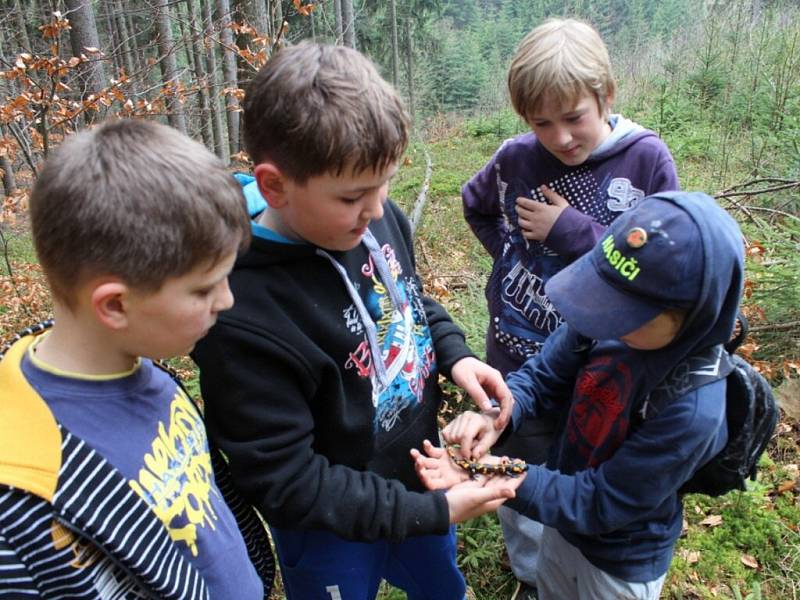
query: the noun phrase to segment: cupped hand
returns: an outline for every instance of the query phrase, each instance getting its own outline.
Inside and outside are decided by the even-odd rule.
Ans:
[[[548,203],[524,197],[517,197],[516,206],[519,226],[524,238],[537,241],[545,241],[553,226],[563,211],[569,204],[564,198],[543,184],[538,190],[547,198]]]

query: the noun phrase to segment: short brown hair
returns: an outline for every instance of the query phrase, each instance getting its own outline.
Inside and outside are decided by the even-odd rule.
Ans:
[[[408,116],[396,91],[379,74],[372,62],[357,51],[345,47],[304,42],[282,49],[263,66],[248,87],[244,100],[243,133],[246,150],[256,164],[268,160],[274,163],[289,177],[302,184],[309,178],[327,173],[341,174],[347,167],[358,173],[370,168],[379,172],[399,159],[407,145]]]
[[[508,76],[508,87],[513,108],[527,122],[531,114],[540,109],[545,99],[552,99],[560,104],[567,105],[576,101],[585,93],[594,94],[602,114],[608,111],[608,99],[615,93],[615,85],[607,49],[598,32],[588,22],[572,19],[549,19],[534,29],[522,40],[510,65]]]
[[[167,126],[145,120],[120,120],[106,122],[91,130],[69,136],[47,160],[33,188],[29,203],[34,246],[54,296],[72,306],[71,292],[86,279],[98,275],[117,275],[129,285],[149,291],[157,291],[167,278],[181,276],[204,262],[213,262],[232,250],[245,246],[250,240],[249,220],[240,186],[218,158],[199,143]]]

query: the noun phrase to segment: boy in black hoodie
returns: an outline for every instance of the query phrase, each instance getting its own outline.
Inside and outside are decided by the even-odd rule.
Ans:
[[[211,438],[228,455],[237,488],[259,509],[272,528],[288,599],[373,598],[382,578],[406,591],[411,599],[462,600],[466,585],[455,563],[454,522],[492,510],[510,496],[519,481],[468,482],[445,493],[425,493],[416,476],[408,451],[426,439],[437,439],[438,373],[448,376],[488,409],[490,396],[499,400],[503,409],[496,425],[503,427],[510,411],[510,394],[498,371],[477,360],[466,346],[463,335],[442,307],[423,294],[415,269],[410,227],[402,212],[387,199],[388,183],[407,144],[407,116],[397,95],[364,56],[347,48],[306,43],[282,49],[258,74],[248,89],[244,105],[244,140],[254,164],[254,178],[241,178],[253,217],[251,250],[239,259],[229,280],[236,302],[195,350]]]

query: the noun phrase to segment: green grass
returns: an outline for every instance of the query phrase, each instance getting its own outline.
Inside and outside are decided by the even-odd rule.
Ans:
[[[13,229],[3,229],[2,233],[7,245],[8,253],[8,258],[12,265],[17,262],[26,263],[37,263],[36,255],[31,236],[26,228],[20,226]],[[7,267],[3,258],[0,268],[0,273],[8,274]],[[2,241],[0,241],[0,253],[2,250]]]

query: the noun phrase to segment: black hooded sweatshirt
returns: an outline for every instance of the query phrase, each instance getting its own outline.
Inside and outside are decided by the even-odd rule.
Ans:
[[[415,268],[410,224],[397,206],[387,201],[384,217],[371,223],[362,244],[347,252],[328,252],[314,246],[259,236],[257,225],[250,250],[237,261],[229,281],[236,301],[192,353],[201,370],[200,381],[210,437],[229,457],[236,486],[271,525],[281,528],[327,530],[349,540],[401,540],[410,535],[446,533],[449,525],[449,511],[443,492],[423,492],[408,452],[426,439],[438,440],[436,416],[441,400],[438,373],[449,376],[451,367],[462,357],[472,356],[459,329],[440,305],[424,295]]]

